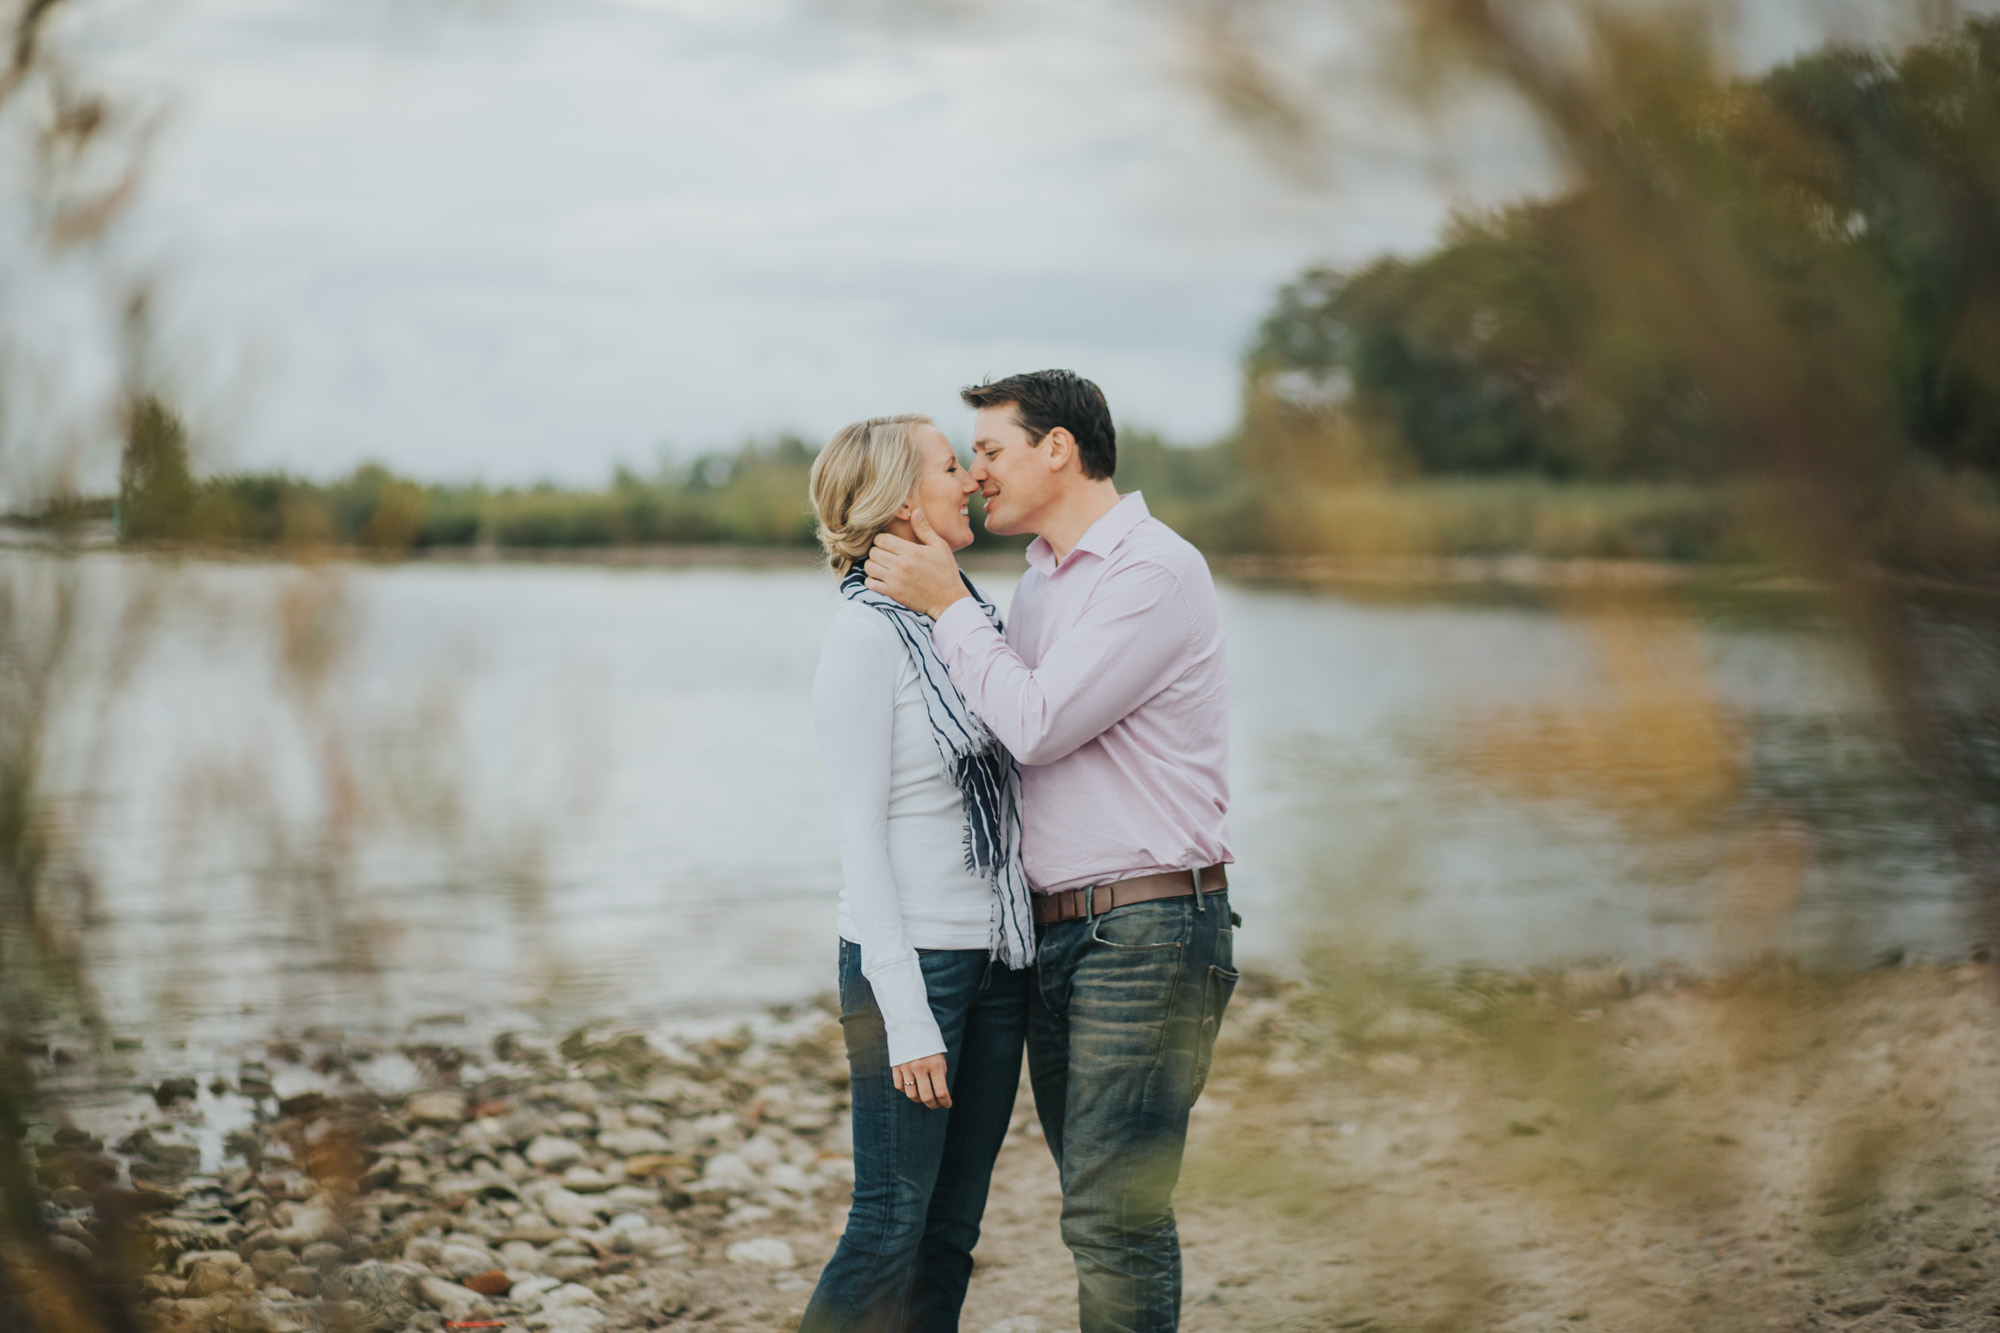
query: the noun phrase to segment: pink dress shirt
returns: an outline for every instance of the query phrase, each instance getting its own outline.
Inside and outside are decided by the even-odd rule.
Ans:
[[[1004,640],[969,598],[953,604],[935,622],[933,644],[960,693],[1022,764],[1023,859],[1031,887],[1044,894],[1162,871],[1184,870],[1232,860],[1224,818],[1228,807],[1226,666],[1219,606],[1207,564],[1196,549],[1151,515],[1136,491],[1098,520],[1059,566],[1048,544],[1038,537],[1026,551],[1029,568],[1012,599]]]

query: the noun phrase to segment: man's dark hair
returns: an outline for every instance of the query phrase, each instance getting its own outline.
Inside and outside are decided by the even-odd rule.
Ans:
[[[962,401],[976,409],[1013,405],[1018,421],[1037,444],[1055,427],[1067,428],[1077,441],[1082,471],[1087,478],[1106,479],[1114,476],[1116,460],[1115,430],[1104,395],[1094,383],[1068,370],[1055,369],[1018,374],[961,389]]]

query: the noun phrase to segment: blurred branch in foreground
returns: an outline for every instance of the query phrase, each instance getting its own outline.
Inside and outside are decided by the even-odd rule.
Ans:
[[[1985,938],[2000,938],[2000,843],[1995,831],[1996,776],[1981,749],[1995,729],[1994,618],[1986,601],[1943,609],[1913,582],[1882,576],[1883,565],[1959,583],[1992,583],[2000,557],[1989,515],[1964,504],[2000,467],[2000,164],[2000,21],[1975,19],[1897,54],[1834,46],[1752,81],[1724,77],[1717,16],[1701,7],[1409,0],[1395,53],[1426,98],[1498,88],[1530,111],[1576,182],[1561,200],[1461,224],[1438,254],[1410,266],[1387,260],[1351,280],[1308,279],[1269,326],[1252,375],[1252,409],[1280,413],[1315,391],[1321,432],[1278,460],[1293,471],[1428,461],[1475,472],[1530,465],[1555,472],[1690,476],[1748,486],[1769,553],[1835,594],[1986,911]]]
[[[1312,269],[1282,292],[1246,365],[1245,460],[1323,487],[1414,475],[1535,475],[1575,481],[1734,487],[1762,502],[1727,523],[1736,554],[1790,555],[1827,574],[1873,562],[1954,579],[1990,579],[2000,567],[2000,327],[1994,257],[2000,193],[1990,147],[2000,133],[2000,24],[1984,20],[1898,54],[1830,45],[1751,81],[1719,77],[1711,34],[1622,6],[1412,5],[1409,63],[1434,91],[1467,95],[1468,73],[1496,79],[1530,104],[1568,161],[1577,185],[1557,197],[1456,219],[1436,248],[1414,259],[1382,258],[1352,271]],[[1568,62],[1545,26],[1591,38]]]
[[[269,623],[269,667],[283,704],[251,753],[203,768],[204,755],[178,754],[163,801],[184,844],[213,858],[224,847],[265,853],[239,882],[303,941],[311,962],[258,997],[283,1014],[366,1024],[379,1013],[324,1010],[327,978],[377,976],[388,935],[364,852],[388,842],[451,892],[469,882],[510,886],[516,916],[537,910],[539,817],[519,819],[500,837],[459,817],[462,766],[446,762],[455,719],[439,695],[389,700],[356,688],[347,648],[359,634],[335,573],[300,570],[269,608],[163,561],[94,558],[91,525],[113,507],[81,498],[81,481],[119,470],[123,516],[135,534],[157,541],[182,536],[210,503],[159,361],[152,278],[134,270],[123,224],[149,158],[150,126],[130,88],[77,61],[105,7],[82,0],[21,0],[0,6],[0,239],[0,503],[42,519],[39,545],[0,547],[0,1328],[9,1333],[138,1333],[142,1295],[159,1296],[159,1266],[217,1231],[220,1184],[190,1185],[205,1153],[196,1080],[182,1076],[135,1088],[137,1052],[171,1042],[179,971],[229,967],[161,944],[151,1009],[116,1014],[107,998],[125,977],[92,972],[106,900],[95,822],[114,769],[134,753],[125,702],[153,668],[154,625],[169,610],[221,627]],[[167,856],[136,871],[166,920],[229,911],[218,885]],[[300,1156],[318,1198],[336,1212],[351,1204],[358,1165],[345,1102],[339,1123]],[[137,1093],[156,1118],[110,1146],[83,1113]],[[238,1110],[268,1119],[274,1090],[245,1063]],[[256,1219],[272,1205],[255,1189],[232,1205]],[[393,528],[397,511],[377,505],[377,528]],[[199,711],[203,700],[179,698],[166,706]],[[256,1179],[240,1167],[232,1194]]]
[[[51,1032],[63,1032],[95,1052],[108,1047],[85,966],[85,930],[92,908],[92,881],[70,817],[57,804],[56,782],[84,778],[104,746],[60,731],[64,712],[99,715],[74,704],[80,692],[110,697],[130,672],[150,614],[144,589],[99,625],[78,568],[58,550],[46,557],[9,557],[0,572],[0,1325],[10,1330],[136,1330],[136,1277],[147,1259],[135,1228],[141,1201],[99,1155],[89,1135],[50,1120],[45,1092],[32,1067]],[[0,494],[19,499],[73,493],[102,436],[103,402],[59,403],[83,351],[47,312],[67,278],[71,296],[98,309],[108,359],[116,359],[119,312],[144,304],[143,284],[116,273],[104,245],[134,197],[148,134],[142,119],[71,62],[57,32],[81,6],[61,0],[19,0],[0,9],[8,55],[0,77],[0,201],[16,268],[0,292]],[[59,1231],[43,1200],[58,1186],[92,1200],[90,1243]]]
[[[1752,80],[1727,74],[1725,7],[1594,0],[1407,0],[1394,7],[1221,5],[1260,18],[1220,28],[1306,118],[1331,114],[1289,73],[1286,23],[1344,22],[1382,37],[1381,64],[1410,74],[1409,94],[1439,116],[1505,99],[1538,126],[1570,180],[1560,197],[1458,221],[1429,255],[1307,275],[1284,295],[1249,362],[1244,448],[1297,486],[1296,523],[1337,525],[1337,496],[1391,493],[1408,475],[1514,475],[1681,484],[1734,495],[1743,548],[1825,594],[1955,861],[1975,916],[1967,953],[1983,960],[2000,937],[2000,542],[1992,500],[2000,433],[2000,20],[1970,19],[1898,52],[1833,45]],[[1671,973],[1442,978],[1380,957],[1353,936],[1311,968],[1309,1012],[1260,1033],[1247,1008],[1238,1031],[1262,1040],[1212,1087],[1264,1106],[1288,1083],[1311,1112],[1253,1128],[1238,1114],[1206,1195],[1219,1208],[1254,1200],[1314,1219],[1340,1244],[1338,1210],[1365,1214],[1351,1245],[1365,1285],[1341,1284],[1359,1325],[1447,1330],[1527,1319],[1637,1328],[1808,1326],[1885,1311],[1880,1327],[1982,1327],[1973,1278],[1931,1249],[1972,1250],[1995,1201],[1976,1144],[1990,1139],[1991,967],[1878,976],[1806,973],[1773,956],[1787,915],[1813,873],[1821,833],[1751,786],[1750,737],[1723,706],[1698,607],[1659,592],[1629,601],[1560,602],[1598,650],[1594,680],[1457,721],[1450,769],[1502,797],[1574,803],[1609,820],[1633,857],[1705,896],[1723,958],[1748,970],[1689,988]],[[1368,1141],[1327,1143],[1318,1179],[1304,1179],[1316,1126],[1344,1121]],[[1440,1135],[1435,1112],[1458,1096],[1467,1121]],[[1765,1277],[1778,1262],[1806,1281],[1783,1295]],[[1390,1101],[1355,1105],[1370,1086]]]

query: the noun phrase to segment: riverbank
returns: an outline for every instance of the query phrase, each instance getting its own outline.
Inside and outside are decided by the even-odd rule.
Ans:
[[[1314,987],[1245,982],[1193,1125],[1181,1199],[1188,1330],[1381,1329],[1988,1328],[1999,1314],[2000,1021],[1991,966],[1920,967],[1823,978],[1780,969],[1732,978],[1636,977],[1620,969],[1430,979],[1328,961]],[[582,1032],[551,1044],[511,1034],[478,1051],[429,1042],[377,1049],[320,1032],[194,1079],[157,1084],[148,1121],[107,1144],[75,1129],[39,1150],[62,1245],[94,1243],[93,1181],[149,1212],[148,1310],[155,1329],[280,1333],[336,1327],[382,1333],[485,1321],[522,1333],[601,1333],[640,1328],[790,1329],[839,1231],[851,1169],[839,1024],[823,1007],[772,1013],[702,1039]],[[974,1333],[1075,1328],[1074,1278],[1058,1232],[1059,1187],[1023,1091],[998,1171],[963,1326]],[[211,1162],[200,1145],[230,1105],[255,1108]]]
[[[1211,552],[1208,562],[1218,577],[1248,583],[1339,592],[1365,598],[1497,593],[1562,596],[1647,596],[1665,592],[1788,600],[1825,596],[1831,589],[1769,564],[1639,558],[1559,557],[1531,554],[1439,555],[1269,555]],[[0,524],[0,550],[201,561],[224,565],[478,567],[559,567],[649,570],[808,570],[824,568],[819,551],[801,546],[709,544],[534,546],[470,545],[425,547],[390,552],[353,544],[264,545],[163,541],[119,544],[106,525],[54,536],[38,529]],[[1990,579],[1944,579],[1881,570],[1879,578],[1914,594],[1987,599],[2000,595],[2000,584]],[[959,563],[974,575],[1015,575],[1025,568],[1019,544],[978,545],[959,554]]]

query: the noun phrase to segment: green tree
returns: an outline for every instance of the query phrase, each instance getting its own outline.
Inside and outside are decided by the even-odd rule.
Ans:
[[[198,492],[189,464],[186,429],[177,415],[154,394],[139,396],[129,411],[120,474],[118,529],[121,540],[139,540],[188,537]]]
[[[1458,220],[1431,252],[1410,260],[1384,258],[1351,273],[1312,269],[1281,291],[1247,360],[1243,454],[1249,464],[1294,474],[1349,467],[1357,451],[1387,470],[1436,474],[1534,473],[1557,478],[1719,478],[1760,453],[1730,438],[1729,413],[1716,411],[1712,329],[1662,327],[1659,284],[1681,280],[1636,230],[1606,226],[1638,181],[1739,267],[1725,281],[1770,292],[1778,347],[1808,348],[1844,370],[1850,388],[1880,387],[1880,425],[1869,446],[1940,470],[2000,467],[2000,190],[2000,20],[1971,20],[1951,35],[1893,54],[1834,46],[1748,82],[1670,77],[1620,92],[1616,119],[1597,130],[1591,168],[1567,195]]]

